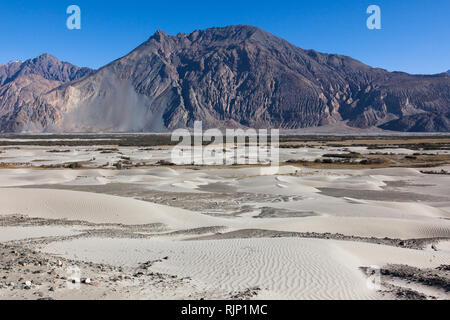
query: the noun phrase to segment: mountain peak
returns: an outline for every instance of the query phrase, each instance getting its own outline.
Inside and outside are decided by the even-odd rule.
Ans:
[[[167,37],[167,33],[164,31],[160,29],[158,29],[151,38],[153,38],[159,41],[164,38]]]
[[[29,61],[32,63],[43,63],[43,62],[47,63],[51,63],[55,64],[62,63],[59,59],[52,55],[48,53],[44,53],[40,55],[33,59],[26,60]]]
[[[245,40],[259,36],[269,36],[276,37],[269,33],[257,27],[249,25],[229,25],[231,26],[219,27],[215,27],[204,30],[205,33],[209,33],[214,34],[217,36],[221,36],[237,40]]]
[[[36,57],[36,59],[43,59],[52,58],[57,59],[56,57],[48,53],[44,53]]]
[[[15,64],[20,63],[20,64],[24,62],[21,60],[10,60],[12,61],[8,61],[7,65],[11,64]]]
[[[214,27],[206,29],[205,31],[211,30],[212,31],[219,31],[238,32],[243,32],[252,33],[250,34],[257,32],[267,32],[255,26],[249,25],[240,24],[238,25],[232,25],[221,27]]]
[[[239,39],[243,40],[248,39],[257,34],[266,35],[270,35],[269,33],[257,27],[249,25],[229,25],[231,26],[219,27],[213,27],[202,30],[196,30],[190,33],[179,33],[175,36],[171,36],[167,34],[164,30],[158,29],[148,40],[154,39],[160,41],[167,37],[175,38],[176,37],[186,37],[190,39],[197,39],[200,35],[204,35],[209,36],[213,40],[217,40],[221,38],[234,39]]]
[[[48,53],[44,53],[36,57],[29,59],[23,62],[21,61],[11,62],[0,70],[0,85],[3,85],[25,75],[38,75],[47,80],[50,80],[63,82],[67,82],[78,79],[94,71],[88,68],[81,68],[66,62],[61,61],[54,56]]]

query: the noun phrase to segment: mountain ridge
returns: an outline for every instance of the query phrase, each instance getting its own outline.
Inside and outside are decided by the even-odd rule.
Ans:
[[[161,30],[156,31],[148,40],[126,55],[100,68],[71,81],[66,81],[23,105],[29,114],[18,122],[14,116],[0,119],[0,131],[11,130],[17,132],[32,130],[48,132],[163,131],[192,126],[195,120],[202,120],[205,127],[222,127],[229,122],[244,127],[294,129],[331,124],[343,121],[357,128],[383,127],[401,131],[450,131],[448,116],[450,101],[450,78],[449,74],[431,75],[412,75],[370,67],[350,57],[302,49],[257,27],[238,25],[226,27],[218,27],[170,36]]]
[[[25,61],[14,61],[4,65],[0,65],[0,132],[18,132],[17,127],[25,123],[32,123],[33,119],[33,114],[41,114],[46,112],[46,110],[33,110],[33,104],[40,96],[58,87],[63,83],[72,81],[83,77],[93,73],[93,70],[85,67],[81,68],[66,62],[61,61],[47,52],[35,58],[29,59]]]
[[[33,74],[37,74],[48,80],[53,80],[63,82],[67,82],[75,80],[90,74],[94,71],[86,67],[78,67],[68,62],[61,61],[52,55],[44,53],[37,57],[29,59],[25,61],[12,61],[5,65],[0,65],[0,86],[1,86],[23,75]]]

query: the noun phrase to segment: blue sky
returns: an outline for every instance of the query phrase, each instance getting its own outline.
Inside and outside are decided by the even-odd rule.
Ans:
[[[63,60],[82,66],[97,68],[126,54],[146,40],[158,29],[165,30],[168,34],[187,33],[197,29],[238,24],[250,24],[260,27],[305,49],[313,49],[323,52],[349,55],[371,66],[414,73],[438,73],[450,69],[450,0],[358,0],[277,0],[226,0],[156,1],[150,0],[104,1],[96,0],[13,1],[1,0],[0,5],[0,16],[1,40],[0,63],[18,59],[23,60],[47,52]],[[67,30],[66,25],[66,9],[71,3],[81,7],[82,30]],[[381,7],[382,30],[368,30],[366,26],[366,9],[371,3]]]

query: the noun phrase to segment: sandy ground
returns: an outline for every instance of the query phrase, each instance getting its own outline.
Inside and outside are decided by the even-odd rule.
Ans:
[[[115,168],[116,162],[122,162],[125,166],[128,162],[131,166],[149,166],[157,164],[161,160],[170,161],[172,150],[170,146],[147,147],[135,147],[99,144],[90,146],[44,146],[22,145],[0,146],[0,166],[47,168],[54,168],[63,167],[71,163],[77,163],[86,168]],[[279,152],[279,161],[283,163],[290,160],[299,161],[314,161],[328,154],[347,154],[352,151],[364,156],[373,155],[384,155],[395,154],[401,158],[419,153],[430,156],[450,156],[449,148],[441,148],[438,143],[448,143],[449,139],[431,140],[423,139],[418,141],[413,140],[383,141],[371,140],[341,141],[337,146],[331,142],[327,145],[318,144],[314,142],[290,143],[291,142],[282,143]],[[433,147],[424,151],[419,151],[413,148],[399,147],[391,144],[395,142],[402,143],[435,143]],[[224,156],[228,159],[235,158],[235,146],[225,145],[223,149]],[[387,145],[373,149],[368,148],[373,143],[388,143]],[[212,158],[205,154],[205,163]],[[241,155],[239,160],[246,160],[245,155]],[[95,143],[96,139],[86,140]],[[15,139],[18,143],[24,139]],[[49,142],[51,140],[36,140]],[[0,142],[6,140],[0,138]],[[296,146],[292,148],[286,146]]]
[[[319,169],[284,166],[277,171],[263,167],[231,168],[148,168],[124,170],[94,169],[85,170],[20,168],[0,170],[0,298],[5,299],[243,299],[449,299],[450,231],[450,175],[422,174],[420,168],[396,168],[353,170]],[[30,153],[6,154],[12,157],[37,157],[34,148]],[[79,270],[80,284],[69,275],[74,266]]]

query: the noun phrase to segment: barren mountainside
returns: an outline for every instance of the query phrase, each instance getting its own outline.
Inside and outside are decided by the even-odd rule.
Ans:
[[[59,86],[63,83],[81,78],[92,73],[94,70],[87,68],[80,68],[69,63],[60,61],[56,58],[48,54],[44,54],[36,58],[25,61],[15,61],[4,65],[0,65],[0,132],[20,132],[29,124],[33,124],[36,120],[36,116],[47,117],[50,115],[46,109],[34,109],[34,105],[37,99],[42,95]]]
[[[63,62],[51,55],[46,53],[33,59],[26,60],[25,62],[17,61],[12,62],[5,65],[0,65],[0,86],[8,83],[22,76],[32,74],[39,75],[45,79],[63,82],[67,82],[78,79],[92,73],[94,70],[87,68],[81,68],[73,65],[67,62]]]
[[[59,64],[53,57],[39,57],[46,63],[16,62],[0,67],[0,128],[2,132],[20,132],[24,131],[55,132],[164,131],[181,127],[191,127],[195,120],[202,120],[205,127],[244,126],[243,127],[292,129],[330,124],[346,120],[349,125],[361,128],[375,126],[390,130],[409,131],[432,131],[449,132],[450,88],[450,75],[445,73],[434,75],[412,75],[372,68],[347,56],[320,53],[313,50],[304,50],[258,28],[250,26],[231,26],[169,36],[159,30],[147,41],[127,55],[92,73],[89,69]],[[24,99],[10,83],[30,74],[37,74],[38,89]]]

